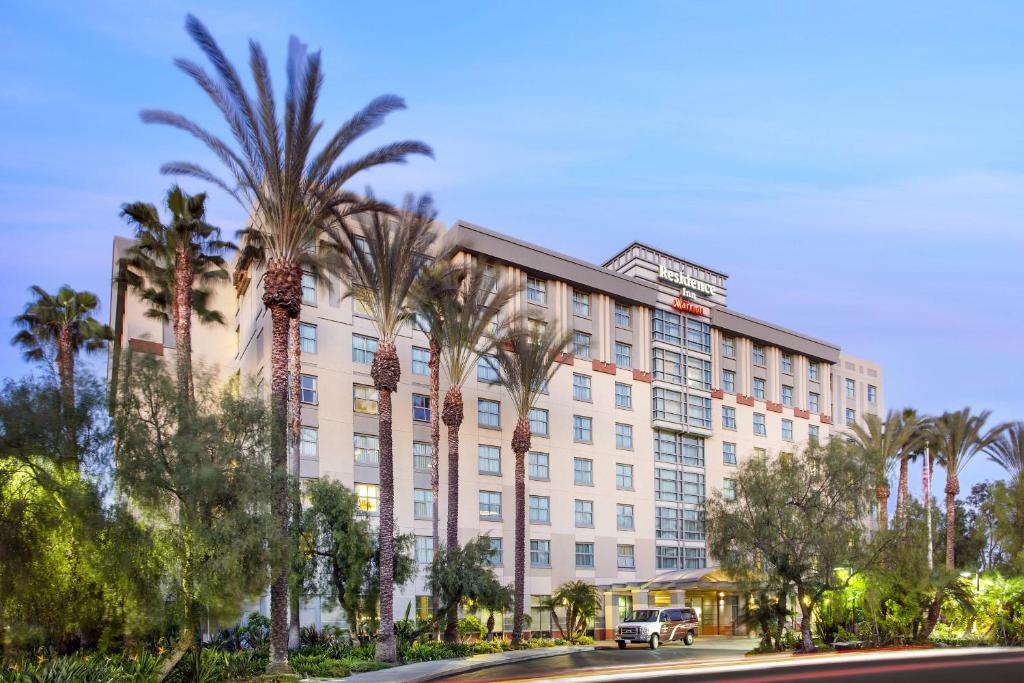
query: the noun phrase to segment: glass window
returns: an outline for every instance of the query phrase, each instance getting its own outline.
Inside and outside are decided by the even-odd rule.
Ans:
[[[434,554],[433,539],[431,536],[417,536],[415,539],[415,556],[417,564],[428,564],[432,563]]]
[[[528,417],[531,433],[531,435],[536,436],[547,437],[549,433],[548,409],[533,408],[528,412]]]
[[[877,395],[877,386],[868,384],[867,387],[867,401],[870,403],[875,403]]]
[[[432,453],[431,444],[427,442],[414,441],[413,446],[413,454],[414,470],[427,471],[431,470]]]
[[[681,493],[680,471],[674,469],[660,468],[655,468],[655,489],[656,499],[661,500],[675,501],[679,500]]]
[[[574,332],[573,339],[573,352],[575,356],[583,359],[587,359],[591,358],[591,335],[583,332]]]
[[[704,467],[705,463],[705,441],[703,438],[689,435],[683,435],[681,439],[682,449],[682,461],[684,465],[700,467]]]
[[[680,353],[670,351],[660,348],[654,348],[653,352],[654,364],[654,378],[680,384],[682,383],[682,357]]]
[[[492,355],[483,355],[478,358],[477,365],[477,379],[482,382],[495,383],[500,380],[497,358]]]
[[[355,492],[357,496],[357,505],[360,511],[367,513],[374,513],[379,510],[380,496],[380,486],[376,484],[355,483]]]
[[[317,353],[317,326],[307,323],[300,323],[299,327],[300,341],[300,348],[302,353],[306,353],[313,354]]]
[[[736,429],[737,427],[735,408],[730,406],[722,406],[722,422],[723,428],[732,429]]]
[[[628,305],[616,302],[614,311],[615,325],[620,328],[627,329],[631,329],[632,308]]]
[[[811,381],[818,381],[818,364],[814,362],[811,362],[808,367],[808,379]]]
[[[578,527],[593,527],[593,501],[587,500],[580,500],[578,498],[575,502],[575,525]]]
[[[632,425],[620,423],[616,423],[615,428],[616,449],[631,450],[633,447],[633,438]]]
[[[698,569],[706,567],[706,551],[704,547],[687,547],[683,549],[684,551],[684,569]]]
[[[692,356],[687,356],[686,361],[687,386],[698,389],[711,390],[711,362],[703,359]]]
[[[687,423],[691,425],[707,428],[711,428],[711,399],[692,394],[687,395]]]
[[[591,313],[591,297],[590,293],[573,290],[573,311],[574,315],[584,317],[590,317]]]
[[[353,434],[354,456],[355,462],[367,465],[379,465],[379,442],[377,436],[364,434]]]
[[[626,368],[632,368],[631,351],[631,345],[620,342],[615,342],[615,363],[617,367]]]
[[[547,453],[532,451],[528,453],[528,475],[530,479],[546,481],[550,479],[549,460],[549,454]]]
[[[767,456],[767,449],[760,447],[754,447],[753,450],[754,457],[763,458]]]
[[[528,318],[528,333],[531,338],[540,338],[544,336],[547,325],[546,321],[540,320],[533,318]]]
[[[765,365],[765,349],[763,345],[758,344],[754,344],[752,352],[752,361],[755,366],[764,367]]]
[[[479,491],[479,512],[481,519],[490,520],[500,520],[502,515],[501,506],[501,493],[492,491]]]
[[[653,316],[653,333],[654,339],[677,345],[681,345],[681,318],[678,314],[655,308]]]
[[[722,356],[725,358],[735,358],[735,337],[722,337]]]
[[[735,393],[735,371],[723,370],[722,375],[722,389],[727,392]]]
[[[686,347],[706,353],[710,353],[711,349],[711,340],[710,325],[695,319],[686,318]]]
[[[808,432],[808,441],[813,444],[817,444],[819,441],[819,427],[816,425],[809,425]]]
[[[430,373],[429,365],[430,357],[430,353],[429,349],[414,346],[412,349],[412,373],[415,375],[428,376]]]
[[[318,458],[318,428],[302,426],[300,433],[300,457],[314,459]]]
[[[531,277],[527,278],[527,295],[528,301],[544,305],[546,302],[546,281]]]
[[[616,504],[616,518],[618,530],[633,530],[635,525],[634,522],[634,506],[627,504]]]
[[[536,567],[550,567],[550,540],[530,540],[530,558],[531,566]]]
[[[429,489],[424,489],[416,488],[414,491],[414,517],[421,519],[433,519],[433,492]]]
[[[619,544],[617,547],[617,566],[621,569],[635,569],[635,564],[634,545],[625,545]]]
[[[632,408],[632,388],[630,384],[616,383],[615,386],[615,405],[617,408],[630,409]]]
[[[787,352],[783,352],[781,356],[781,366],[782,372],[790,374],[793,372],[793,359],[792,354]]]
[[[682,407],[682,393],[670,390],[660,387],[655,387],[653,393],[653,408],[654,418],[678,422],[683,422]]]
[[[753,380],[753,386],[754,398],[764,400],[766,396],[766,383],[765,379],[755,378]]]
[[[592,442],[592,418],[583,416],[574,415],[573,419],[574,425],[574,441],[579,442]]]
[[[673,546],[657,546],[656,553],[656,565],[658,569],[678,569],[680,565],[680,554],[681,548]]]
[[[376,338],[355,334],[353,334],[352,341],[352,362],[371,365],[379,346],[379,342]]]
[[[589,542],[587,543],[575,543],[575,552],[576,566],[583,568],[594,568],[594,544]]]
[[[353,402],[354,412],[363,414],[374,415],[378,415],[379,401],[379,395],[377,390],[372,386],[360,384],[353,384]]]
[[[809,392],[808,397],[808,409],[810,412],[817,413],[819,412],[819,394],[814,392]]]
[[[793,441],[793,420],[783,419],[781,426],[782,436],[783,440]]]
[[[663,540],[682,540],[682,527],[680,523],[680,510],[676,508],[656,507],[656,538]]]
[[[478,426],[483,427],[496,428],[500,428],[500,403],[496,401],[484,399],[478,399]]]
[[[573,373],[573,396],[574,400],[587,401],[592,401],[591,386],[591,377],[585,375]]]
[[[629,464],[616,463],[616,488],[620,490],[633,490],[634,486],[633,479],[633,466]]]
[[[303,271],[301,278],[302,296],[302,303],[310,305],[316,305],[317,301],[317,295],[316,278],[314,274],[310,272]]]
[[[483,290],[493,292],[497,292],[498,272],[494,265],[487,265],[484,269],[481,285]]]
[[[489,445],[478,445],[478,471],[482,474],[501,475],[501,470],[500,447]]]
[[[856,392],[856,382],[852,379],[845,379],[846,395],[847,398],[855,398]]]
[[[541,496],[531,495],[529,498],[529,523],[550,524],[550,498],[546,496]]]
[[[754,413],[753,416],[753,430],[756,435],[766,435],[766,423],[764,414]]]
[[[703,511],[696,508],[687,508],[683,510],[684,532],[684,539],[692,541],[704,541],[706,537]]]
[[[846,409],[846,426],[854,426],[856,422],[856,413],[854,409]]]
[[[318,382],[317,377],[310,375],[300,375],[300,399],[302,403],[311,404],[318,404]]]
[[[499,537],[488,537],[490,545],[490,552],[485,561],[491,566],[501,566],[503,563],[503,540]]]
[[[431,419],[431,408],[429,395],[413,394],[412,398],[413,420],[418,421],[429,422]]]
[[[727,465],[737,465],[737,458],[736,443],[723,442],[723,463]]]
[[[574,458],[574,483],[578,485],[593,485],[593,461],[585,458]]]
[[[698,504],[703,504],[705,496],[705,479],[703,474],[688,472],[682,472],[682,498],[685,503]]]
[[[793,403],[793,386],[782,385],[781,390],[781,394],[783,406],[792,407]]]
[[[671,462],[676,463],[680,461],[681,455],[681,440],[680,436],[674,433],[660,430],[655,430],[654,435],[654,448],[656,460],[664,462]]]

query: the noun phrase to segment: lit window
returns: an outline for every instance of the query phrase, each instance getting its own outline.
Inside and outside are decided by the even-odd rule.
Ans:
[[[430,443],[425,442],[415,441],[413,444],[413,455],[414,469],[421,471],[428,471],[432,469],[431,465],[432,459],[432,448]]]
[[[433,560],[434,551],[433,544],[433,538],[429,536],[417,536],[415,540],[415,555],[417,564],[430,564]]]
[[[527,280],[527,297],[528,301],[542,305],[546,304],[546,282],[537,278],[529,277]]]
[[[792,374],[793,370],[793,359],[792,354],[783,351],[781,358],[781,366],[782,372]]]
[[[541,452],[532,451],[528,453],[528,475],[530,479],[537,480],[546,481],[550,479],[549,461],[549,454]]]
[[[531,566],[536,567],[546,567],[550,566],[550,540],[530,540],[530,556]]]
[[[591,358],[591,335],[583,332],[574,332],[573,339],[573,354],[582,359],[587,359]]]
[[[367,385],[353,384],[353,400],[354,412],[363,414],[374,415],[378,415],[379,401],[379,393],[374,387]]]
[[[755,378],[753,381],[753,389],[754,397],[758,399],[764,400],[766,396],[766,381],[763,379]]]
[[[534,408],[529,411],[528,417],[531,433],[531,435],[544,437],[548,436],[548,411],[545,409]]]
[[[727,392],[735,393],[735,371],[723,370],[722,375],[722,389]]]
[[[631,385],[620,383],[615,383],[615,405],[617,408],[630,409],[632,408],[632,396]]]
[[[782,385],[781,390],[782,402],[784,406],[792,407],[793,403],[793,386]]]
[[[782,436],[783,440],[789,441],[793,441],[793,420],[783,419],[781,426]]]
[[[352,340],[352,362],[370,365],[373,361],[379,345],[378,339],[362,335],[354,334]]]
[[[357,497],[357,505],[360,511],[367,513],[374,513],[379,510],[380,498],[380,486],[376,484],[371,484],[355,483],[355,490]]]
[[[752,353],[752,361],[755,366],[764,367],[765,365],[765,349],[763,345],[755,344],[754,343]]]
[[[633,438],[632,425],[620,423],[616,423],[615,428],[616,449],[631,450],[633,447]]]
[[[655,309],[653,317],[653,339],[677,345],[681,344],[682,338],[681,317],[677,314],[659,309]]]
[[[737,458],[736,443],[723,442],[723,463],[727,465],[737,465]]]
[[[377,436],[362,434],[353,434],[354,458],[356,463],[368,465],[379,465],[379,441]]]
[[[753,447],[753,453],[754,457],[759,458],[763,458],[767,456],[767,449],[760,447]]]
[[[317,405],[318,401],[317,377],[309,375],[300,375],[300,399],[302,403]]]
[[[300,433],[300,457],[314,459],[318,458],[318,432],[316,428],[310,427],[302,427]]]
[[[429,595],[417,595],[415,598],[415,609],[416,619],[422,621],[428,620],[432,614],[432,597]]]
[[[629,464],[616,463],[616,488],[620,490],[633,490],[634,486],[633,481],[633,466]]]
[[[593,485],[593,464],[592,460],[583,458],[574,458],[574,483],[578,485]]]
[[[431,408],[429,395],[413,394],[412,401],[413,419],[416,421],[429,422],[431,419]]]
[[[478,426],[490,428],[500,428],[500,402],[484,399],[478,399]]]
[[[808,411],[815,413],[819,412],[819,394],[814,392],[809,392],[808,397]]]
[[[753,430],[756,435],[766,435],[766,422],[764,414],[754,413],[753,416]]]
[[[722,422],[723,428],[730,429],[737,429],[736,413],[735,408],[730,406],[722,406]]]
[[[302,353],[306,353],[313,354],[317,353],[317,326],[306,323],[300,323],[299,327],[300,343],[300,348]]]
[[[429,364],[430,358],[430,353],[429,349],[418,347],[412,347],[412,372],[414,375],[429,376],[430,372]]]
[[[591,377],[580,374],[573,374],[573,396],[574,400],[585,401],[592,401],[591,386]]]
[[[485,355],[478,358],[477,365],[477,379],[482,382],[495,383],[499,381],[500,377],[498,369],[498,363],[496,357],[492,355]]]
[[[591,313],[591,297],[590,293],[574,290],[573,295],[573,311],[574,315],[584,317],[590,317]]]
[[[576,566],[583,568],[594,568],[594,543],[575,543],[575,552]]]
[[[855,398],[856,392],[856,382],[852,379],[845,379],[846,397],[849,398]]]
[[[482,474],[500,475],[501,471],[500,448],[496,446],[486,445],[478,445],[478,471]]]
[[[722,337],[722,356],[725,358],[735,358],[735,338],[731,337]]]
[[[631,351],[631,345],[620,342],[615,342],[615,363],[617,367],[626,368],[632,368]]]
[[[433,519],[433,492],[429,489],[416,488],[414,491],[414,517],[418,519]]]
[[[488,520],[500,520],[502,515],[501,504],[501,493],[492,491],[479,491],[479,512],[481,519]]]
[[[808,379],[811,381],[818,381],[818,363],[811,362],[808,367]]]
[[[681,354],[660,348],[655,348],[653,352],[654,363],[653,368],[653,374],[655,379],[663,380],[679,384],[682,384],[682,358]]]
[[[630,306],[616,302],[614,311],[615,325],[620,328],[627,329],[631,329],[631,325],[632,311]]]
[[[528,333],[531,338],[542,338],[545,334],[547,325],[546,321],[530,318],[528,321]]]
[[[531,495],[529,498],[529,519],[530,523],[543,524],[550,524],[550,498],[546,496],[539,496]]]
[[[867,401],[872,404],[876,402],[877,394],[877,386],[868,384],[867,387]]]
[[[302,298],[302,303],[310,305],[316,305],[317,301],[317,294],[316,279],[313,273],[304,271],[301,276]]]
[[[635,562],[634,545],[621,545],[621,544],[617,546],[617,566],[621,569],[635,569]]]
[[[856,422],[856,413],[854,409],[846,409],[846,426],[853,426]]]
[[[575,502],[575,526],[580,527],[593,527],[593,501],[587,500],[581,500],[577,499]]]
[[[574,425],[574,441],[579,442],[592,442],[592,418],[576,415],[573,417]]]
[[[627,504],[616,504],[616,513],[617,529],[629,531],[634,529],[634,506]]]

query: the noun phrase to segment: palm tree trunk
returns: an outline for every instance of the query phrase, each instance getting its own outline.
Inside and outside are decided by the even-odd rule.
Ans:
[[[289,375],[291,379],[289,402],[291,453],[290,471],[292,479],[292,542],[296,541],[296,531],[300,523],[301,510],[300,471],[301,397],[300,372],[301,374],[300,317],[294,317],[289,320]],[[297,650],[300,645],[300,592],[297,585],[293,581],[293,588],[290,592],[289,609],[289,627],[288,646],[289,650]],[[293,562],[297,560],[298,547],[292,543]]]
[[[946,569],[952,571],[955,567],[955,525],[956,517],[955,500],[956,496],[959,492],[959,484],[957,475],[954,468],[951,469],[947,474],[947,482],[945,487],[946,501]]]
[[[878,521],[879,531],[883,532],[888,530],[888,499],[891,492],[888,483],[876,486],[876,495],[878,507]]]
[[[172,322],[176,345],[175,364],[179,387],[181,393],[191,401],[195,399],[193,380],[191,350],[191,317],[193,302],[194,266],[183,245],[178,247],[175,259],[175,272],[172,307]]]
[[[805,594],[802,588],[798,585],[797,590],[797,597],[801,612],[801,621],[800,625],[801,631],[801,639],[802,645],[801,650],[804,652],[813,652],[815,649],[811,632],[811,620],[812,606],[806,604],[805,598]]]
[[[459,431],[464,418],[464,405],[460,387],[453,385],[446,392],[442,414],[442,419],[447,427],[448,447],[448,471],[447,542],[448,547],[458,547],[459,481]]]
[[[523,635],[524,606],[525,596],[525,550],[526,537],[525,510],[526,488],[525,458],[531,442],[531,436],[528,417],[521,414],[514,431],[512,445],[515,456],[515,548],[514,605],[512,643],[517,644],[521,642]]]
[[[908,498],[909,460],[908,456],[904,455],[900,457],[900,463],[896,507],[896,517],[899,524],[902,526],[906,523],[906,513],[908,505]]]
[[[393,616],[394,524],[393,414],[392,407],[392,392],[396,391],[400,375],[400,364],[393,341],[381,339],[371,367],[371,375],[379,394],[379,405],[380,491],[379,546],[380,550],[380,624],[375,659],[379,662],[395,662],[397,658]]]
[[[440,415],[437,409],[440,398],[439,390],[440,378],[440,346],[432,336],[429,343],[429,398],[431,409],[431,479],[432,501],[432,541],[434,552],[438,551],[440,547],[439,530],[439,494],[440,482],[439,469]],[[435,594],[432,598],[432,612],[436,616],[440,609],[440,598]]]
[[[74,346],[70,328],[65,325],[61,327],[58,339],[56,353],[56,362],[65,410],[69,419],[74,409],[75,396],[74,387]]]

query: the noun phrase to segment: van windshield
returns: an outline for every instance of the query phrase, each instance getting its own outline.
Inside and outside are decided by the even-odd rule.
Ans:
[[[659,610],[649,610],[636,610],[631,613],[626,621],[633,622],[657,622],[659,615]]]

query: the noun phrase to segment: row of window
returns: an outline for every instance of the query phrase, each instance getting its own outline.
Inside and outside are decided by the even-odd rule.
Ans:
[[[845,396],[849,399],[856,399],[856,380],[848,378],[845,381]],[[877,399],[877,389],[876,385],[866,384],[866,398],[869,403],[876,403]]]
[[[547,305],[547,281],[538,278],[528,277],[527,282],[527,301],[541,305]],[[572,298],[573,314],[580,317],[590,318],[592,314],[592,295],[588,292],[574,289]],[[616,326],[623,329],[632,329],[632,309],[628,305],[617,302],[614,305],[614,318]]]
[[[722,406],[722,428],[733,430],[737,429],[736,412],[735,406]],[[753,417],[753,431],[755,435],[767,436],[766,414],[754,412]],[[787,419],[781,419],[781,435],[783,440],[794,441],[793,420]],[[819,438],[819,425],[808,425],[808,441],[817,442]],[[852,411],[847,411],[848,424],[852,424],[854,419],[850,415]]]
[[[736,359],[736,337],[723,336],[721,346],[721,353],[724,358]],[[766,367],[766,353],[764,345],[755,343],[752,347],[752,362],[755,367]],[[792,374],[794,366],[792,353],[783,351],[781,355],[781,373]],[[819,367],[818,363],[811,361],[808,367],[808,381],[819,381]]]

